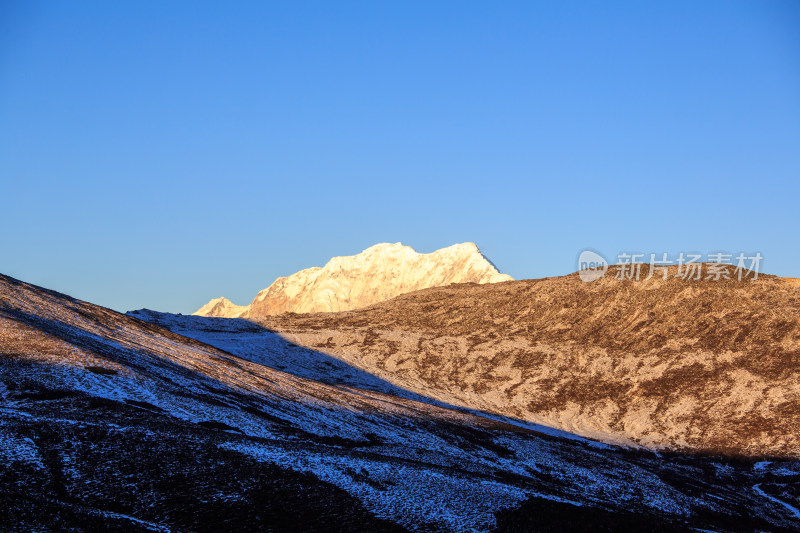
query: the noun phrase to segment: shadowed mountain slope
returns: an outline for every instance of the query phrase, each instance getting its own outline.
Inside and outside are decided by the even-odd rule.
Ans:
[[[326,383],[291,373],[296,366],[318,373],[327,355],[319,352],[308,366],[297,361],[309,351],[282,350],[286,373],[145,322],[0,275],[0,530],[264,531],[401,531],[458,531],[649,528],[684,531],[691,527],[795,531],[800,524],[796,507],[798,462],[782,460],[748,461],[680,455],[662,456],[540,434],[483,417],[353,385],[368,381],[356,368],[350,382],[336,383],[337,377],[350,375],[340,362]],[[256,333],[264,327],[239,319],[230,319]],[[371,388],[391,390],[375,377]],[[214,325],[216,319],[188,318]]]

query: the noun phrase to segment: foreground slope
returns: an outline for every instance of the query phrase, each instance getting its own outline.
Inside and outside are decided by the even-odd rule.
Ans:
[[[684,530],[688,527],[792,530],[800,526],[795,503],[800,466],[794,461],[758,462],[638,453],[586,442],[550,437],[479,416],[347,384],[323,383],[290,372],[309,350],[283,350],[284,373],[157,326],[2,276],[0,278],[0,530],[135,530],[144,531],[369,530],[470,531],[656,527],[661,530]],[[243,334],[275,335],[250,321],[231,319]],[[222,319],[186,317],[213,325]]]
[[[223,298],[214,299],[193,314],[201,316],[226,317],[258,317],[290,312],[300,313],[341,311],[360,308],[412,291],[456,283],[493,283],[513,280],[509,275],[499,273],[492,263],[485,258],[474,243],[458,244],[424,255],[400,243],[375,245],[354,256],[334,257],[323,267],[308,268],[286,277],[279,278],[267,288],[259,292],[249,306],[238,306]]]
[[[577,275],[490,285],[459,285],[416,292],[362,310],[345,313],[274,317],[258,321],[295,342],[324,352],[404,388],[453,404],[471,407],[553,427],[608,442],[711,453],[796,456],[800,453],[800,296],[800,287],[796,281],[762,275],[756,280],[684,281],[670,273],[669,280],[618,281],[611,276],[584,284]]]

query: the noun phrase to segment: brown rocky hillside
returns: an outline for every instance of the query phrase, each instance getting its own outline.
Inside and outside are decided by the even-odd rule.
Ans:
[[[611,442],[714,453],[800,455],[800,287],[795,280],[762,275],[756,280],[683,281],[671,269],[667,281],[658,276],[646,281],[617,281],[611,273],[601,280],[584,284],[577,275],[485,285],[464,284],[418,291],[360,310],[334,314],[286,315],[257,320],[260,324],[282,333],[298,343],[324,351],[407,389],[454,404],[485,410]]]

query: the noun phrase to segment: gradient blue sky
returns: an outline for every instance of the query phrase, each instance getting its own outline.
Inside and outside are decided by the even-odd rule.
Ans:
[[[0,213],[0,272],[123,311],[143,307],[185,313],[222,294],[243,305],[275,278],[381,242],[402,242],[426,252],[458,242],[475,241],[501,270],[521,279],[574,272],[578,251],[589,246],[614,257],[618,252],[761,251],[766,272],[800,277],[800,3],[796,2],[477,2],[5,2],[0,3],[0,176],[4,201]]]

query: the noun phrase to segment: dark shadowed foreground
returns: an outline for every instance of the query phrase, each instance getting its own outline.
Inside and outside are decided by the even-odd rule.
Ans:
[[[326,355],[298,346],[251,322],[205,319],[205,334],[223,337],[238,329],[244,344],[264,342],[250,360],[155,325],[0,276],[0,530],[100,531],[107,530],[176,531],[399,531],[538,531],[646,529],[662,531],[691,529],[792,531],[800,527],[797,505],[800,464],[790,459],[659,454],[610,446],[572,436],[542,433],[476,413],[455,409]]]

